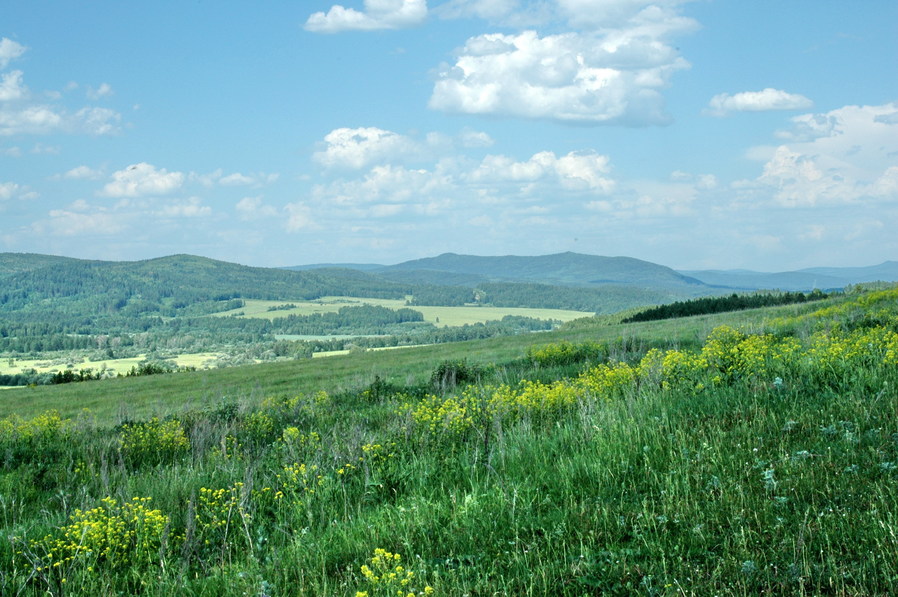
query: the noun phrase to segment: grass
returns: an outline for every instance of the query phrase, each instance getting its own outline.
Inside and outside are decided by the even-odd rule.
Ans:
[[[625,595],[894,594],[898,589],[898,538],[893,531],[898,508],[898,292],[809,307],[794,307],[624,326],[595,322],[545,334],[182,374],[114,380],[4,393],[29,417],[48,406],[69,408],[71,421],[52,415],[0,421],[0,525],[8,541],[0,543],[0,593],[15,595],[397,595]],[[605,352],[549,350],[563,343],[602,343]],[[558,361],[563,354],[591,355],[584,360]],[[460,385],[445,384],[447,368]]]
[[[95,360],[78,355],[73,355],[68,357],[51,359],[0,359],[0,374],[16,374],[31,369],[41,372],[54,372],[66,370],[92,369],[94,371],[108,371],[113,375],[119,374],[124,375],[146,359],[146,354],[142,354],[129,358]],[[170,358],[180,367],[187,367],[202,368],[217,357],[220,353],[205,352],[180,354]]]
[[[292,315],[303,316],[318,313],[338,312],[340,308],[365,304],[386,307],[392,309],[399,309],[407,306],[404,300],[345,297],[324,297],[314,301],[271,301],[247,299],[243,308],[219,313],[212,315],[218,317],[236,316],[250,318],[261,318],[271,320]],[[416,306],[410,308],[423,313],[425,321],[443,327],[450,327],[480,323],[501,319],[508,315],[529,317],[537,319],[553,319],[565,322],[594,315],[589,312],[553,309],[511,308],[476,306],[442,307]],[[293,304],[295,308],[268,311],[273,307],[280,307]]]
[[[787,317],[810,311],[812,307],[791,305],[769,309],[675,319],[666,321],[617,325],[618,318],[606,316],[583,321],[574,326],[555,331],[483,340],[404,348],[387,351],[360,351],[325,358],[256,364],[167,375],[62,385],[11,389],[0,398],[0,417],[16,414],[27,418],[48,410],[56,410],[64,416],[76,416],[86,406],[103,422],[115,422],[122,416],[134,417],[167,416],[198,406],[231,399],[252,406],[268,396],[323,390],[334,393],[363,388],[378,377],[399,385],[424,383],[440,362],[466,359],[476,364],[501,366],[524,357],[530,347],[562,341],[574,342],[597,341],[642,350],[652,346],[686,347],[699,345],[713,328],[724,323],[751,329],[762,327],[764,319],[778,316]]]

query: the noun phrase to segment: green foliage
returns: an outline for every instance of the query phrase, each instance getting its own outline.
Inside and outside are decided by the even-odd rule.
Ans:
[[[788,292],[776,294],[769,293],[735,294],[725,297],[705,297],[684,301],[679,301],[643,310],[622,320],[623,323],[634,322],[654,321],[663,319],[733,311],[822,300],[829,296],[819,290],[815,290],[807,295],[800,292]]]
[[[125,462],[131,467],[150,466],[175,462],[187,455],[190,449],[190,442],[181,423],[175,419],[163,421],[154,418],[146,422],[128,423],[121,425],[119,432],[119,448]]]
[[[767,322],[747,314],[680,328],[669,322],[612,327],[602,338],[550,338],[526,352],[525,344],[484,366],[472,356],[492,344],[468,344],[467,357],[447,358],[444,346],[389,356],[394,369],[374,374],[374,355],[354,355],[361,368],[340,372],[334,359],[315,382],[340,376],[341,392],[298,393],[298,373],[262,401],[222,399],[169,419],[151,418],[114,426],[54,414],[0,419],[0,524],[7,539],[0,543],[0,593],[24,595],[186,594],[421,595],[895,594],[898,589],[897,539],[891,531],[898,507],[898,290],[856,295],[812,310],[804,307]],[[124,385],[135,402],[147,398],[176,375],[80,383],[93,393]],[[472,377],[440,394],[419,392],[432,378],[448,372]],[[574,363],[557,379],[532,378],[566,367]],[[423,371],[421,385],[407,374],[415,364]],[[244,368],[243,376],[271,367]]]
[[[444,361],[435,368],[430,378],[430,384],[433,389],[437,391],[444,392],[449,389],[452,389],[459,385],[465,385],[478,383],[485,375],[487,371],[484,367],[471,363],[466,359],[462,359],[458,361]]]

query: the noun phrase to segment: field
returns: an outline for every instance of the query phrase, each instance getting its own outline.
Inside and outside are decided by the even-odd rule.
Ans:
[[[233,368],[12,390],[2,394],[0,482],[0,593],[14,595],[473,595],[878,595],[898,592],[898,390],[898,289],[803,305],[620,326],[611,319],[578,321],[548,333]]]
[[[147,358],[147,354],[140,354],[135,357],[119,359],[92,360],[80,355],[75,354],[69,357],[50,359],[0,359],[0,374],[15,374],[31,369],[41,372],[53,372],[68,369],[72,370],[87,369],[108,372],[113,376],[120,374],[125,375]],[[203,368],[217,357],[219,353],[208,353],[180,354],[170,358],[180,367]]]
[[[294,315],[301,316],[319,313],[333,313],[343,307],[363,305],[374,305],[394,309],[406,308],[406,303],[402,300],[346,297],[324,297],[314,301],[272,301],[247,299],[243,308],[218,313],[212,316],[220,317],[235,316],[253,318],[274,319]],[[445,307],[415,306],[411,308],[422,313],[425,321],[443,327],[467,325],[501,319],[508,315],[529,317],[537,319],[552,319],[565,322],[584,317],[589,317],[594,314],[589,312],[555,309],[507,308],[480,306],[471,305],[462,307]],[[283,308],[293,304],[295,308]]]

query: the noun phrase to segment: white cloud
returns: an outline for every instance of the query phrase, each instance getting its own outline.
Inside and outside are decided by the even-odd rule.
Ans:
[[[75,134],[108,135],[119,131],[120,114],[111,109],[86,106],[73,112],[62,106],[37,102],[23,81],[23,72],[18,69],[0,75],[0,135],[47,134],[60,132]],[[0,43],[0,64],[5,65],[8,61],[24,52],[25,48],[5,38]],[[98,97],[112,92],[106,83],[94,92]],[[58,100],[62,97],[59,93],[49,92],[43,94],[43,99]]]
[[[569,190],[586,190],[607,193],[614,189],[614,181],[606,176],[610,170],[608,157],[591,152],[571,152],[559,158],[552,152],[545,151],[535,154],[525,162],[519,162],[507,156],[501,155],[491,155],[486,157],[477,168],[468,175],[469,180],[476,182],[497,183],[501,182],[534,183],[541,181],[556,183]]]
[[[450,0],[433,9],[442,18],[450,19],[474,17],[491,21],[500,21],[519,11],[520,7],[518,0]]]
[[[709,101],[709,113],[716,116],[723,116],[735,111],[758,111],[807,109],[813,106],[813,102],[804,96],[766,87],[763,91],[743,92],[732,95],[725,93],[717,94]]]
[[[22,157],[22,151],[20,147],[16,146],[12,146],[4,149],[0,151],[1,154],[11,157]]]
[[[63,178],[79,180],[94,180],[99,178],[102,176],[102,172],[94,170],[87,166],[83,165],[71,169],[63,174]]]
[[[0,40],[0,69],[4,69],[11,61],[20,56],[26,51],[26,47],[5,37]]]
[[[94,135],[105,135],[117,132],[119,128],[120,114],[107,108],[85,107],[73,114],[71,114],[60,108],[44,105],[31,105],[19,107],[0,107],[0,135],[47,134],[59,132],[66,133],[84,133]]]
[[[21,70],[16,70],[3,74],[0,80],[0,101],[7,102],[24,98],[27,93],[27,89],[22,83],[22,78],[23,74]]]
[[[269,217],[273,217],[277,215],[277,211],[273,206],[264,204],[261,196],[255,197],[246,197],[242,199],[236,204],[235,208],[242,220],[247,221],[256,220]]]
[[[118,124],[121,119],[120,114],[111,109],[94,107],[86,107],[79,110],[75,115],[73,123],[75,132],[83,132],[94,135],[106,135],[114,133],[119,130]]]
[[[515,34],[488,34],[470,38],[460,51],[455,64],[441,66],[429,104],[432,109],[473,114],[505,115],[586,124],[625,124],[640,125],[665,123],[670,119],[664,112],[661,90],[668,85],[674,72],[689,66],[664,39],[668,34],[684,31],[693,22],[680,19],[653,28],[637,27],[598,33],[567,33],[540,37],[534,30]]]
[[[83,212],[83,206],[76,206],[75,210],[59,209],[49,211],[50,220],[35,223],[32,228],[38,234],[46,234],[56,236],[78,236],[82,235],[99,236],[109,236],[122,233],[128,229],[132,217],[126,214],[116,214],[103,211]]]
[[[0,183],[0,201],[5,201],[10,199],[17,195],[20,189],[21,188],[19,184],[11,182],[6,182],[4,183]]]
[[[359,169],[374,163],[379,163],[416,153],[417,145],[412,139],[393,132],[373,127],[341,128],[331,131],[325,138],[326,148],[314,154],[313,159],[326,167],[333,167]]]
[[[684,4],[687,0],[557,0],[558,11],[571,25],[585,27],[601,29],[618,28],[639,23],[643,24],[681,19],[674,11],[677,5]]]
[[[96,89],[88,88],[86,94],[88,98],[95,101],[113,94],[112,88],[109,84],[104,82]]]
[[[169,193],[181,187],[185,176],[180,172],[168,172],[165,168],[157,170],[154,166],[147,163],[137,163],[112,174],[112,182],[106,184],[99,195],[110,197],[134,197],[150,195],[161,195]]]
[[[422,169],[410,169],[396,165],[380,165],[372,168],[362,179],[348,180],[340,180],[324,185],[316,185],[313,189],[313,196],[317,199],[344,205],[354,205],[377,202],[399,203],[423,199],[436,192],[453,186],[452,178],[444,173]]]
[[[351,30],[359,30],[366,31],[386,29],[398,29],[416,26],[424,22],[428,13],[426,0],[364,0],[364,10],[360,11],[338,5],[332,6],[327,13],[317,12],[311,15],[305,24],[305,30],[322,33],[334,33]]]
[[[211,215],[212,211],[211,207],[202,205],[200,197],[191,197],[185,201],[166,204],[156,214],[166,218],[190,218],[203,217]]]
[[[472,130],[466,130],[461,133],[459,138],[461,145],[466,148],[480,148],[492,146],[495,142],[490,135],[484,132]]]
[[[285,225],[285,229],[289,232],[293,232],[316,227],[311,216],[311,209],[303,202],[286,204],[285,210],[288,216]]]
[[[822,114],[799,116],[793,119],[794,131],[778,133],[778,137],[796,140],[777,147],[765,164],[761,175],[754,181],[738,181],[735,186],[750,192],[760,190],[771,192],[776,203],[786,207],[845,204],[875,201],[898,201],[898,168],[895,157],[898,153],[898,123],[882,117],[894,113],[898,107],[897,103],[876,106],[847,106]]]
[[[219,181],[220,184],[227,186],[237,186],[254,184],[255,180],[252,177],[246,176],[240,173],[235,173],[222,177]]]

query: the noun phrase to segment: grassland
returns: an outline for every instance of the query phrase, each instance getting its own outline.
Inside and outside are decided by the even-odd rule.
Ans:
[[[72,370],[87,369],[106,372],[111,376],[127,374],[131,369],[136,367],[148,357],[145,353],[129,358],[94,360],[75,353],[70,356],[52,359],[21,359],[9,358],[0,360],[0,374],[16,374],[32,369],[40,373],[47,372],[55,372],[68,369]],[[172,356],[171,360],[179,367],[188,368],[203,368],[209,365],[221,353],[206,352],[204,353],[180,354]]]
[[[0,399],[4,413],[18,413],[0,421],[0,526],[0,593],[14,595],[560,595],[884,595],[898,592],[898,536],[898,290],[815,304],[620,326],[609,319],[575,323],[543,334],[224,369],[8,391]]]
[[[366,304],[395,309],[406,307],[405,300],[346,297],[336,297],[325,297],[312,301],[273,301],[248,299],[242,308],[217,313],[211,316],[220,317],[233,316],[273,320],[291,315],[304,316],[319,313],[334,313],[343,307]],[[579,318],[592,316],[594,313],[579,311],[555,309],[511,308],[470,305],[461,307],[448,307],[416,306],[412,308],[422,313],[426,322],[442,327],[460,326],[499,320],[508,315],[566,322]],[[284,308],[294,304],[294,308]]]

